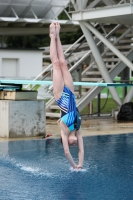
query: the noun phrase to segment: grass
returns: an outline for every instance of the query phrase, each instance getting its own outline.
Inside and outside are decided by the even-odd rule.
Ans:
[[[117,109],[117,105],[116,104],[112,98],[107,98],[109,99],[102,98],[100,102],[100,109],[101,109],[100,113],[102,114],[106,114],[110,113],[110,114],[112,113],[112,109]],[[97,103],[98,105],[97,99],[93,99],[92,104],[93,112],[91,113],[97,113],[98,109]],[[81,114],[88,114],[88,106],[86,106],[81,112]]]
[[[122,98],[123,88],[125,87],[116,87],[116,90],[120,98]],[[103,93],[108,93],[108,89],[110,89],[106,87],[100,92]],[[129,85],[127,88],[127,93],[129,91],[131,87]],[[108,97],[111,98],[112,98],[110,92]]]
[[[116,90],[120,98],[122,98],[123,88],[125,87],[123,87],[119,86],[121,87],[116,87]],[[108,93],[108,89],[110,88],[106,87],[100,92],[103,93]],[[121,83],[119,81],[122,79],[120,77],[116,77],[114,80],[118,83]],[[128,86],[127,88],[127,92],[130,90],[131,86]],[[111,98],[112,98],[110,92],[108,97]],[[133,81],[133,77],[132,78],[131,76],[130,81]]]

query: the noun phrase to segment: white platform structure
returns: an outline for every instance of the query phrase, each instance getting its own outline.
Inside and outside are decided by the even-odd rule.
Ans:
[[[81,21],[86,21],[98,23],[106,23],[119,24],[132,25],[133,23],[133,2],[131,1],[127,1],[131,3],[123,3],[123,5],[121,0],[119,3],[120,4],[111,5],[103,7],[93,8],[91,10],[90,6],[86,6],[88,7],[86,8],[82,6],[81,9],[72,13],[72,20]],[[76,4],[79,6],[81,5]],[[92,2],[97,2],[95,1],[94,1]],[[107,2],[109,2],[108,0]],[[110,2],[111,4],[111,1]]]

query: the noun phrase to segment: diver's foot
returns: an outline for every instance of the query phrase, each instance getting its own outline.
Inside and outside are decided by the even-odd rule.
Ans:
[[[51,23],[49,29],[50,27],[50,35],[49,33],[50,38],[54,37],[55,38],[56,37],[56,33],[55,24],[53,22]]]
[[[59,37],[60,29],[60,25],[57,21],[55,25],[56,33],[56,37],[58,38]]]

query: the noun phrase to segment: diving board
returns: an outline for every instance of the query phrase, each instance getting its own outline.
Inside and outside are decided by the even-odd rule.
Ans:
[[[12,85],[0,85],[0,88],[4,88],[2,89],[6,88],[10,88],[19,89],[20,87]]]
[[[74,82],[73,81],[74,85],[79,86],[89,86],[94,87],[92,86],[105,87],[122,87],[133,86],[133,84],[131,83],[102,83],[96,82],[98,83],[90,82]],[[29,84],[38,85],[52,85],[53,83],[53,81],[49,81],[33,80],[8,80],[2,79],[4,80],[0,80],[0,84],[20,84],[25,85]]]

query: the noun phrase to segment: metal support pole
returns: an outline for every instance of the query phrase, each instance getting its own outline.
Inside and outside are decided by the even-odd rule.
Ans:
[[[104,63],[99,51],[95,43],[95,41],[94,41],[90,31],[88,29],[84,24],[84,23],[79,22],[82,30],[85,36],[89,46],[90,47],[94,57],[97,63],[99,70],[101,73],[105,81],[105,82],[109,82],[111,83],[112,81],[105,65],[105,63]],[[117,104],[118,105],[120,106],[121,105],[121,101],[117,93],[115,88],[109,88],[111,94],[114,100]]]
[[[79,70],[79,74],[78,72],[79,77],[79,81],[81,81],[81,74],[82,70],[81,69],[81,65],[78,70]],[[82,90],[81,92],[82,88],[83,87],[79,86],[79,94],[81,99],[82,92]]]
[[[121,73],[121,80],[125,80],[121,82],[125,83],[129,83],[126,81],[129,81],[129,69],[127,66]],[[122,90],[122,96],[123,102],[127,94],[127,87],[123,87]]]
[[[123,104],[131,101],[133,97],[133,87],[131,87],[125,98],[123,102]]]
[[[93,112],[93,102],[91,100],[90,105],[90,114],[94,113]]]
[[[98,117],[100,117],[100,104],[101,100],[100,95],[101,97],[100,92],[97,97],[97,105]]]

